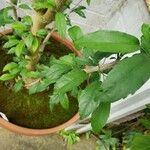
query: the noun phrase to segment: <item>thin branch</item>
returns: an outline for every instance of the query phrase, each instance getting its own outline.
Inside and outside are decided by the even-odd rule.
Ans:
[[[12,0],[4,0],[13,7],[13,10],[14,20],[18,21],[17,6],[10,1]]]
[[[116,61],[114,61],[110,63],[105,64],[96,66],[87,66],[83,69],[86,73],[90,73],[98,71],[102,72],[109,69],[113,68],[115,64],[116,65],[118,63],[117,59]]]
[[[46,44],[49,40],[51,36],[55,29],[54,27],[47,35],[43,41],[39,49],[40,52],[43,52],[45,48]]]

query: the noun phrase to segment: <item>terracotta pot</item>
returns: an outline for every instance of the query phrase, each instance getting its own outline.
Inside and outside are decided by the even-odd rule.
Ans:
[[[2,118],[0,118],[0,126],[5,128],[13,132],[26,135],[29,136],[39,136],[46,135],[57,132],[69,126],[75,122],[79,119],[79,115],[78,113],[74,115],[71,119],[64,123],[58,126],[52,128],[46,129],[31,129],[19,126],[12,123],[8,122]],[[58,33],[54,32],[52,34],[52,38],[56,40],[57,41],[58,41],[63,44],[68,48],[74,53],[79,56],[80,54],[69,40],[65,39],[62,39],[59,35]],[[0,32],[1,35],[11,34],[12,32],[12,30],[10,29],[8,30],[6,30],[2,32]]]

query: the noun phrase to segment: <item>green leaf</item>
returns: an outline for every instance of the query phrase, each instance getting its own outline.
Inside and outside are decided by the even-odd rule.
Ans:
[[[32,43],[31,49],[34,54],[37,50],[39,46],[39,42],[37,37],[34,37]]]
[[[66,110],[70,109],[69,108],[69,100],[67,94],[64,94],[60,96],[61,100],[60,98],[60,103],[62,107]]]
[[[55,21],[56,27],[58,31],[59,34],[64,38],[66,34],[67,24],[66,19],[64,14],[60,12],[59,12],[57,13],[56,13],[55,17]]]
[[[23,82],[20,80],[16,82],[14,86],[15,93],[16,92],[17,92],[21,90],[23,86]]]
[[[5,66],[3,69],[3,71],[9,71],[19,66],[15,63],[13,62],[10,63],[6,65]]]
[[[45,90],[46,90],[49,85],[54,83],[64,74],[68,72],[71,68],[69,65],[61,64],[56,64],[52,65],[49,69],[49,67],[47,67],[40,73],[42,73],[42,77],[44,78],[41,82],[30,87],[32,88],[29,89],[29,93],[32,94],[44,91]]]
[[[150,77],[150,68],[149,70],[150,62],[150,58],[148,57],[144,54],[138,54],[128,58],[127,58],[118,63],[109,73],[108,76],[104,82],[102,83],[103,93],[101,96],[101,100],[104,101],[109,101],[113,102],[121,99],[126,97],[130,94],[132,94],[142,86]]]
[[[50,95],[49,106],[50,104],[50,109],[53,110],[54,106],[60,103],[63,108],[67,110],[69,109],[69,101],[67,95],[68,94],[64,94],[58,95],[59,94],[55,94],[51,96]]]
[[[90,84],[83,90],[79,96],[78,100],[79,102],[79,111],[81,119],[85,119],[84,118],[89,116],[97,107],[99,103],[99,101],[97,101],[97,99],[99,96],[100,90],[101,90],[100,86],[101,86],[100,82],[96,81]]]
[[[86,80],[88,76],[85,72],[79,69],[75,69],[73,70],[68,73],[64,75],[58,80],[57,81],[54,87],[55,92],[61,95],[62,94],[63,94],[70,91],[74,88],[78,86]]]
[[[18,7],[24,9],[31,10],[31,8],[29,7],[30,6],[24,3],[21,3],[21,5],[20,3]]]
[[[76,26],[71,27],[68,31],[69,35],[73,41],[74,41],[78,39],[83,36],[83,33],[80,27]]]
[[[16,47],[15,52],[16,56],[20,57],[21,53],[22,54],[24,47],[25,46],[23,41],[20,41],[18,45]]]
[[[32,25],[33,24],[31,16],[24,16],[21,20],[22,23],[26,26],[30,28]]]
[[[150,41],[145,39],[143,35],[141,38],[141,47],[148,56],[150,56]]]
[[[0,76],[0,80],[3,81],[5,81],[13,79],[15,76],[16,75],[8,74],[2,74],[4,75]]]
[[[10,24],[14,22],[13,18],[9,15],[9,11],[12,10],[12,7],[7,7],[0,10],[0,26],[5,26],[6,24]]]
[[[136,136],[133,140],[131,148],[131,150],[150,150],[150,135],[139,135],[141,136]]]
[[[49,68],[48,68],[43,71],[42,70],[43,77],[45,77],[46,78],[48,83],[51,84],[55,82],[64,74],[68,72],[71,68],[69,65],[61,64],[55,64],[53,65]]]
[[[32,34],[28,34],[28,35],[24,40],[25,43],[28,48],[30,49],[32,45],[34,38]]]
[[[150,120],[146,119],[139,119],[139,121],[146,129],[150,130]]]
[[[4,44],[3,48],[10,48],[18,44],[19,42],[19,40],[15,39],[10,39],[9,41]]]
[[[110,112],[110,106],[111,106],[110,102],[102,102],[93,113],[92,115],[91,122],[92,127],[93,131],[97,133],[100,132],[100,131],[105,125],[108,119]]]
[[[91,1],[92,0],[86,0],[87,4],[90,5]]]
[[[72,11],[76,13],[80,16],[84,18],[86,18],[86,17],[83,11],[84,10],[87,8],[83,6],[80,6],[76,8]]]
[[[39,31],[38,29],[37,36],[43,38],[47,35],[47,30],[45,29],[40,29]]]
[[[135,37],[131,35],[124,33],[116,31],[111,31],[99,30],[99,31],[87,34],[78,39],[74,42],[77,48],[80,49],[85,48],[89,49],[93,49],[96,53],[98,51],[105,52],[117,53],[119,52],[124,53],[133,52],[139,50],[139,40]]]
[[[18,44],[19,42],[19,40],[15,39],[10,39],[9,41],[4,44],[3,48],[10,48]]]
[[[27,30],[27,28],[25,24],[21,22],[17,21],[19,22],[16,22],[12,24],[12,28],[17,32],[22,32]]]
[[[143,24],[142,26],[142,30],[141,28],[144,38],[149,41],[150,41],[150,25],[148,24]]]
[[[49,0],[45,1],[37,2],[33,3],[33,8],[38,9],[42,9],[55,7],[56,5],[55,0]]]

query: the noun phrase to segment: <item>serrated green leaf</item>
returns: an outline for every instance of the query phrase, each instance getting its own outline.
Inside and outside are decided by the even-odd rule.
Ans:
[[[54,106],[60,103],[63,108],[67,110],[68,110],[69,106],[69,101],[67,95],[65,94],[58,95],[57,93],[57,95],[55,94],[51,96],[50,95],[49,105],[51,110],[53,110]]]
[[[45,1],[37,2],[33,3],[33,8],[38,9],[42,9],[55,7],[56,5],[55,0],[49,0]]]
[[[90,84],[83,90],[79,96],[78,100],[79,102],[79,111],[81,119],[85,119],[84,118],[89,116],[97,107],[99,103],[99,101],[97,101],[97,99],[99,96],[100,90],[101,92],[101,87],[100,87],[101,85],[99,81],[96,81]]]
[[[12,7],[7,7],[0,10],[0,26],[5,26],[6,24],[10,24],[14,22],[13,18],[9,15],[9,11],[12,10]]]
[[[27,30],[27,28],[25,24],[21,22],[17,21],[19,22],[16,22],[12,24],[12,28],[17,32],[22,32]]]
[[[93,131],[97,133],[100,132],[100,131],[105,125],[108,119],[110,112],[110,106],[111,106],[110,102],[102,102],[93,113],[92,115],[91,122],[92,127]]]
[[[78,86],[86,80],[88,76],[85,72],[79,69],[75,69],[71,71],[64,75],[58,80],[57,81],[54,87],[55,92],[60,94],[60,95],[70,91],[74,88]]]
[[[144,54],[138,54],[128,58],[127,58],[118,63],[110,72],[108,75],[108,76],[104,82],[102,83],[103,93],[101,96],[101,100],[104,101],[109,101],[113,102],[121,99],[126,97],[130,94],[132,94],[142,86],[150,77],[150,68],[149,70],[150,62],[150,58],[148,57]]]
[[[28,48],[30,49],[32,45],[33,41],[34,38],[32,34],[29,34],[24,40],[25,43]]]
[[[138,135],[140,136],[136,136],[133,140],[131,148],[131,150],[150,150],[150,135]]]
[[[56,13],[55,17],[55,21],[56,27],[58,31],[59,34],[64,38],[66,34],[67,24],[66,19],[64,14],[60,12],[59,12],[57,13]]]
[[[13,79],[15,76],[16,75],[8,74],[2,74],[4,75],[0,76],[0,80],[3,81],[5,81]]]
[[[37,37],[34,37],[32,42],[31,49],[34,54],[37,50],[39,46],[39,42]]]
[[[31,10],[31,8],[29,7],[30,6],[24,3],[21,3],[21,5],[20,3],[18,7],[24,9]]]
[[[84,18],[86,18],[85,13],[82,11],[86,9],[86,7],[82,6],[80,6],[76,8],[72,11],[78,14],[80,16]]]
[[[61,106],[66,110],[70,109],[69,108],[69,100],[67,94],[64,94],[59,97],[61,97],[60,102]]]
[[[19,40],[15,39],[10,39],[9,41],[4,44],[3,48],[10,48],[18,44],[19,42]]]
[[[20,80],[16,82],[14,86],[14,91],[17,92],[21,90],[23,86],[23,82]]]
[[[80,27],[76,26],[71,27],[68,31],[69,35],[73,41],[74,41],[78,39],[83,36],[83,33]]]
[[[22,23],[26,26],[30,28],[32,25],[33,24],[31,16],[24,16],[21,20]]]
[[[37,36],[42,38],[46,36],[47,34],[47,30],[45,29],[40,29],[39,31],[38,29]]]
[[[22,54],[24,47],[25,46],[23,41],[20,41],[18,45],[16,47],[15,52],[16,56],[20,57],[21,53]]]
[[[77,48],[80,49],[85,48],[89,49],[93,49],[95,53],[96,52],[99,51],[104,52],[117,53],[119,52],[124,53],[133,52],[139,50],[139,40],[135,37],[133,36],[122,32],[114,31],[99,30],[99,31],[87,34],[83,36],[75,41],[74,42]]]
[[[3,69],[3,71],[9,71],[17,67],[18,65],[16,63],[12,62],[6,65],[5,66]]]

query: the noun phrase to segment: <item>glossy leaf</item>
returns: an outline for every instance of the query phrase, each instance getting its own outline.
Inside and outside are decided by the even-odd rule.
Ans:
[[[31,49],[33,53],[35,53],[39,46],[39,43],[38,38],[34,37],[32,42]]]
[[[55,17],[55,21],[56,27],[58,31],[59,34],[64,38],[66,34],[67,24],[66,19],[64,14],[60,12],[59,12],[57,13],[56,13]]]
[[[3,71],[9,71],[19,66],[15,63],[13,62],[10,63],[6,65],[5,66],[3,69]]]
[[[0,76],[0,81],[5,81],[13,79],[15,76],[16,75],[8,74],[2,74],[4,75]]]
[[[81,28],[77,26],[75,26],[71,27],[68,31],[69,35],[74,42],[76,40],[83,36],[83,34]]]
[[[16,56],[20,57],[21,53],[22,54],[24,47],[25,46],[23,41],[20,41],[18,45],[16,47],[15,52]]]
[[[150,58],[148,57],[144,54],[138,54],[128,58],[127,58],[118,63],[110,72],[108,75],[108,76],[104,82],[102,83],[103,93],[101,96],[101,100],[104,101],[109,101],[113,102],[121,99],[126,97],[130,94],[132,94],[142,86],[150,77],[150,68],[149,70],[150,62]]]
[[[139,50],[139,40],[135,37],[131,35],[124,33],[116,31],[111,31],[99,30],[99,31],[87,34],[78,39],[74,42],[77,48],[80,49],[85,48],[94,50],[95,52],[99,51],[104,52],[118,53],[119,52],[124,53],[133,52]]]
[[[92,115],[91,122],[92,127],[93,131],[97,133],[100,132],[100,131],[105,125],[108,119],[110,112],[110,106],[111,106],[110,102],[102,102],[93,113]]]
[[[85,119],[84,118],[89,116],[97,107],[99,103],[100,102],[96,99],[98,99],[101,88],[100,85],[101,87],[101,83],[97,81],[94,82],[90,84],[83,90],[79,96],[78,100],[79,102],[79,111],[81,119]]]
[[[15,39],[10,39],[9,41],[4,44],[3,48],[10,48],[18,44],[19,42],[19,40]]]

